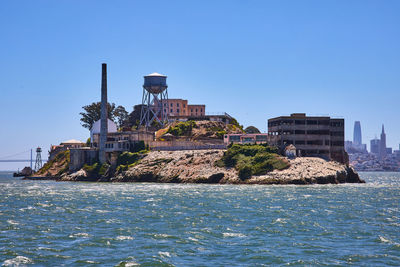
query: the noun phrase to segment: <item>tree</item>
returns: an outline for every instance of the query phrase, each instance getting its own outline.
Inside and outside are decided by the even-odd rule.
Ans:
[[[135,127],[139,126],[140,123],[141,111],[143,105],[139,104],[141,105],[136,105],[133,107],[133,111],[130,113],[128,118],[127,125],[125,126],[131,127]]]
[[[117,107],[116,107],[113,113],[117,122],[118,128],[120,128],[126,124],[128,124],[127,123],[129,119],[129,114],[125,109],[123,106],[119,106]]]
[[[91,129],[93,124],[100,119],[101,115],[101,102],[94,102],[94,103],[81,107],[85,110],[79,114],[82,116],[80,120],[82,126],[88,129]],[[115,103],[107,103],[107,107],[108,119],[113,120],[117,120],[119,128],[125,121],[126,121],[128,116],[128,112],[126,112],[125,108],[121,106],[116,107]]]
[[[246,134],[254,134],[261,133],[258,128],[257,128],[253,126],[248,126],[248,127],[244,129],[246,130],[244,130]]]

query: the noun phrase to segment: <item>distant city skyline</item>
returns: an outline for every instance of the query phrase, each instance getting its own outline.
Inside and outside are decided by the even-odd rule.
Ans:
[[[0,65],[1,91],[0,105],[1,109],[0,158],[26,151],[25,157],[29,157],[29,149],[39,146],[43,149],[42,157],[46,159],[48,147],[70,139],[86,141],[90,132],[79,124],[81,107],[100,100],[101,63],[108,63],[108,100],[124,107],[130,112],[133,106],[141,103],[143,76],[155,72],[168,75],[169,97],[186,99],[191,103],[205,103],[208,112],[227,112],[245,126],[253,125],[265,133],[268,118],[300,113],[345,118],[345,140],[353,140],[354,121],[360,121],[362,126],[362,138],[368,146],[371,139],[380,135],[381,125],[385,125],[387,147],[399,148],[400,130],[398,105],[400,78],[398,71],[400,67],[400,1],[293,1],[289,2],[273,1],[136,1],[36,1],[3,1],[0,11],[2,38],[0,49],[4,51]],[[14,169],[25,165],[0,163],[0,169]]]
[[[391,148],[394,150],[400,150],[400,143],[392,147],[393,146],[388,146],[386,140],[387,139],[385,129],[385,125],[383,124],[382,123],[381,128],[380,138],[378,138],[378,135],[375,135],[374,138],[368,139],[370,140],[365,140],[364,144],[367,145],[367,150],[372,153],[372,145],[373,141],[377,140],[381,141],[383,137],[385,148]],[[358,145],[362,145],[363,143],[363,139],[361,127],[361,123],[360,121],[356,121],[354,122],[353,133],[353,144]]]

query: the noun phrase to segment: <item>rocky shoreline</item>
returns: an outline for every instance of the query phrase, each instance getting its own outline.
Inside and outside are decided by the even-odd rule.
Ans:
[[[215,162],[222,158],[224,150],[188,150],[186,151],[151,151],[142,159],[136,164],[125,171],[117,173],[111,168],[102,177],[92,177],[83,169],[71,174],[64,174],[60,177],[54,176],[50,178],[59,181],[85,181],[108,182],[146,182],[169,183],[199,183],[222,184],[295,184],[299,185],[314,184],[365,183],[353,168],[336,162],[329,162],[319,158],[304,157],[300,158],[288,159],[291,166],[283,170],[274,170],[264,175],[254,176],[245,180],[241,180],[238,175],[238,171],[233,168],[218,167]],[[49,179],[49,177],[41,177],[44,179]]]

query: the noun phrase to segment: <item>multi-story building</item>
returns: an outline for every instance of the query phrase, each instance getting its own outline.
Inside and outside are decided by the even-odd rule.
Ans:
[[[370,141],[370,152],[374,154],[379,154],[380,146],[380,139],[375,138]]]
[[[273,118],[268,120],[268,132],[270,136],[270,144],[283,147],[292,143],[296,148],[298,156],[316,156],[324,158],[328,160],[333,160],[344,163],[349,161],[344,149],[344,119],[340,119],[327,117],[308,116],[304,113],[295,113],[288,116],[284,116]]]
[[[190,116],[193,117],[204,117],[205,115],[205,105],[190,105],[188,104],[188,100],[180,99],[168,99],[164,104],[163,102],[164,113],[165,113],[170,117]]]
[[[205,105],[188,105],[188,116],[199,117],[204,117],[205,115]]]
[[[231,122],[233,118],[228,114],[226,113],[212,114],[206,114],[205,109],[206,111],[206,105],[200,104],[188,104],[188,100],[182,99],[168,99],[162,104],[163,108],[163,112],[167,114],[169,119],[172,120],[186,121],[189,120],[200,120],[219,121],[223,122],[227,124]]]
[[[361,127],[360,121],[355,121],[354,125],[353,140],[353,144],[357,146],[362,144],[362,140]]]

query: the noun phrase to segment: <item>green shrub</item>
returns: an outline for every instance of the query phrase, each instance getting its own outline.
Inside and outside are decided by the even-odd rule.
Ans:
[[[140,140],[142,141],[140,141],[136,143],[135,144],[131,150],[130,152],[139,152],[145,150],[147,150],[147,147],[144,141]]]
[[[83,169],[87,172],[89,177],[99,177],[104,175],[110,166],[107,163],[101,164],[98,162],[96,162],[92,165],[84,164]]]
[[[239,144],[233,144],[229,146],[228,145],[228,149],[220,160],[216,161],[215,165],[221,167],[233,167],[238,170],[240,179],[244,180],[249,178],[253,175],[262,175],[276,169],[281,170],[288,167],[289,163],[277,154],[278,149],[264,144],[260,145],[250,144],[243,145]]]
[[[249,165],[246,165],[242,166],[239,170],[239,177],[241,180],[245,180],[251,178],[252,174],[252,167]]]
[[[175,136],[189,136],[192,132],[192,128],[194,128],[196,127],[196,123],[193,121],[187,121],[185,122],[180,122],[174,126],[169,128],[167,132]]]
[[[53,167],[55,163],[59,163],[65,160],[65,165],[62,170],[59,171],[61,174],[69,170],[70,155],[70,151],[68,150],[60,152],[52,159],[52,160],[44,164],[41,169],[36,173],[41,174],[45,174],[49,169]]]
[[[140,159],[144,157],[144,155],[149,151],[147,150],[141,150],[141,151],[133,153],[131,152],[124,152],[120,154],[119,155],[117,159],[117,165],[116,172],[119,173],[123,171],[125,171],[139,163]]]
[[[219,139],[223,139],[224,135],[228,133],[224,130],[220,130],[222,131],[217,131],[216,135]]]
[[[129,152],[124,152],[120,154],[119,153],[117,160],[117,166],[122,165],[128,165],[133,163],[140,159],[140,153],[136,152],[135,153]]]
[[[105,163],[103,164],[102,164],[99,170],[98,174],[101,176],[105,175],[106,172],[110,166],[110,165]]]
[[[233,119],[232,117],[231,122],[230,124],[236,127],[237,128],[238,128],[243,131],[243,126],[239,124],[237,120],[234,118]]]

